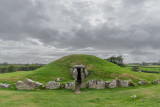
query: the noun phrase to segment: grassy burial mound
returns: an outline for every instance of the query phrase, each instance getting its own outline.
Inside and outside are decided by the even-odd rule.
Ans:
[[[85,80],[86,81],[94,79],[112,80],[116,78],[117,78],[126,80],[131,79],[136,82],[137,81],[140,79],[142,79],[152,81],[158,79],[159,79],[160,76],[157,74],[155,74],[139,73],[128,70],[130,69],[123,68],[107,61],[102,59],[95,56],[89,55],[69,55],[55,61],[45,66],[34,71],[22,72],[18,72],[10,73],[0,74],[0,82],[14,83],[18,81],[19,80],[23,80],[27,78],[29,78],[35,81],[41,82],[43,83],[47,83],[48,81],[52,81],[59,77],[63,78],[62,84],[64,82],[69,82],[74,81],[74,80],[70,73],[70,70],[74,65],[83,64],[85,65],[87,70],[88,70],[89,74]]]

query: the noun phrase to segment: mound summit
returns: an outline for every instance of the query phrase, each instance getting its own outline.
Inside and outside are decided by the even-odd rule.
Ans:
[[[89,74],[88,75],[85,79],[84,81],[88,82],[87,81],[95,79],[112,80],[116,78],[122,79],[125,80],[131,79],[134,81],[138,81],[139,79],[150,80],[154,80],[159,78],[159,76],[155,74],[139,73],[128,70],[130,69],[123,68],[115,64],[109,62],[105,60],[92,55],[69,55],[52,62],[34,71],[24,72],[18,72],[12,73],[0,74],[0,82],[3,82],[14,83],[18,80],[24,80],[25,78],[29,78],[33,80],[41,82],[46,83],[49,81],[52,81],[59,77],[64,79],[63,80],[62,83],[74,81],[74,80],[70,73],[70,69],[75,65],[81,65],[81,64],[85,65],[87,70]]]

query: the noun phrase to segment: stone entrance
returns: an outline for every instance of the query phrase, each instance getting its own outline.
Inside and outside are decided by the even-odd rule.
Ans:
[[[81,68],[77,68],[78,75],[77,76],[77,83],[81,84],[82,83],[81,72]]]
[[[83,82],[83,81],[88,74],[88,71],[86,70],[84,65],[74,65],[74,66],[71,70],[71,74],[75,81],[76,85],[76,93],[80,93],[80,87]]]

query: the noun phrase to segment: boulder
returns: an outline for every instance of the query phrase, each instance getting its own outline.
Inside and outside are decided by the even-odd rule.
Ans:
[[[48,89],[56,89],[60,88],[60,83],[59,82],[51,81],[50,81],[44,86]]]
[[[109,84],[109,88],[113,88],[117,87],[117,82],[118,81],[114,80]]]
[[[69,82],[65,84],[65,89],[68,89],[75,90],[75,82]]]
[[[120,81],[117,77],[115,81],[116,81],[116,87],[121,87],[123,83],[121,85],[121,79]]]
[[[105,87],[105,82],[102,80],[97,80],[97,85],[96,89],[104,89]]]
[[[96,89],[96,80],[90,80],[89,83],[89,88],[94,89]]]
[[[25,82],[21,81],[18,81],[16,84],[16,88],[19,90],[33,90],[34,88],[29,86],[23,83]]]
[[[124,87],[124,81],[122,81],[116,78],[115,80],[111,81],[110,85],[109,83],[109,88],[122,87],[122,84]]]
[[[125,80],[121,80],[120,83],[120,87],[129,87],[129,82]]]
[[[112,88],[119,87],[126,87],[135,86],[136,84],[137,83],[133,83],[130,79],[129,81],[125,80],[121,80],[118,79],[114,80],[113,81],[109,83],[109,81],[106,85],[106,87]],[[109,84],[109,85],[108,86],[108,84]]]
[[[18,81],[16,84],[16,88],[20,90],[32,90],[41,86],[43,86],[43,84],[38,82],[36,82],[30,79],[26,79],[23,81]]]
[[[160,83],[160,79],[158,80],[153,81],[153,84],[159,84]]]
[[[111,81],[106,81],[105,83],[105,87],[108,88],[109,88],[109,83],[110,85]]]
[[[89,88],[94,89],[104,89],[105,87],[105,82],[102,80],[90,80],[89,83]]]
[[[11,85],[9,84],[4,83],[0,83],[0,88],[11,88]]]
[[[149,81],[145,81],[141,79],[141,80],[138,81],[138,84],[141,85],[149,85],[151,83]]]

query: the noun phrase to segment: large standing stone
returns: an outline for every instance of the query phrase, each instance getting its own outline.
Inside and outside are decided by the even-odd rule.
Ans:
[[[77,77],[78,73],[77,69],[74,69],[72,73],[72,75],[75,81],[77,81]]]
[[[85,78],[85,76],[83,72],[81,73],[81,77],[82,83]]]
[[[50,81],[44,86],[48,89],[56,89],[60,88],[60,83],[59,82],[51,81]]]
[[[89,83],[89,88],[94,89],[104,89],[105,87],[105,82],[102,80],[90,80]]]
[[[70,89],[75,90],[75,82],[69,82],[65,84],[65,89]]]
[[[85,69],[84,73],[86,77],[88,75],[88,71]]]
[[[43,86],[43,84],[38,82],[36,82],[30,79],[26,79],[23,81],[18,81],[16,84],[16,88],[20,90],[32,90],[41,86]]]
[[[4,83],[0,83],[0,88],[11,88],[11,85],[9,84]]]

